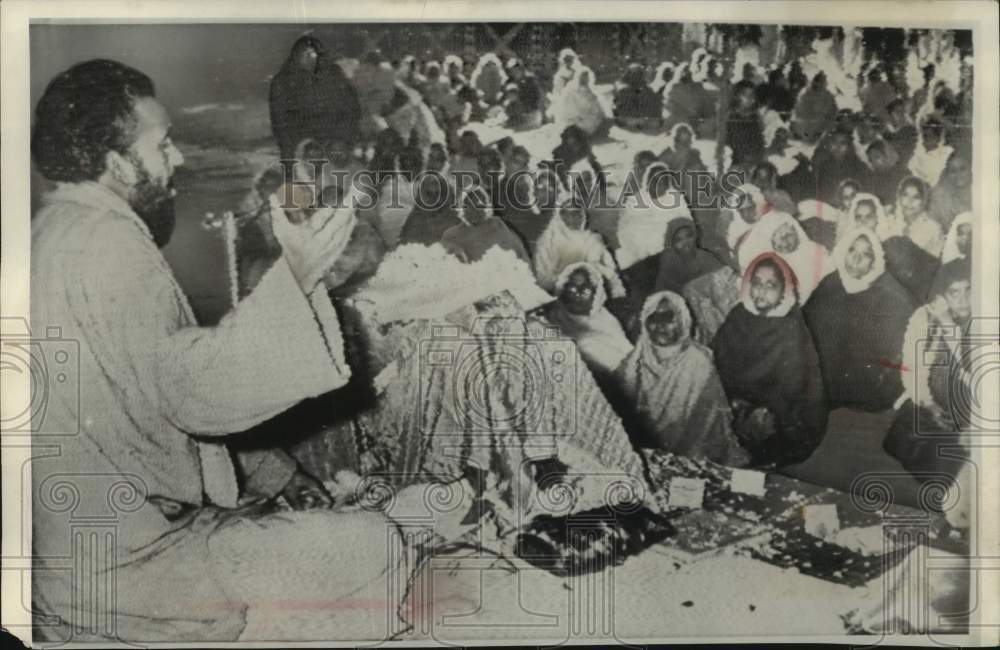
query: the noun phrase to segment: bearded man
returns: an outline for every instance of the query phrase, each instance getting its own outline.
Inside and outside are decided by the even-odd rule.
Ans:
[[[276,211],[271,222],[282,252],[248,295],[215,327],[200,327],[161,250],[174,230],[172,174],[184,159],[171,138],[170,120],[147,75],[115,61],[92,59],[54,77],[37,105],[31,148],[38,171],[57,184],[32,220],[31,317],[36,333],[57,329],[77,357],[79,384],[48,392],[45,411],[35,412],[36,439],[52,443],[53,452],[36,454],[33,461],[33,608],[48,621],[60,620],[69,625],[45,626],[46,634],[76,641],[229,641],[246,638],[248,620],[271,623],[263,638],[301,639],[303,619],[316,625],[316,638],[345,638],[344,621],[331,614],[338,600],[371,587],[384,594],[386,521],[381,517],[305,509],[332,503],[329,493],[283,452],[266,449],[232,458],[225,437],[248,429],[299,402],[343,386],[349,378],[337,316],[321,281],[347,245],[355,219],[353,214],[321,210],[298,226]],[[374,627],[384,623],[384,611],[351,610],[351,616]],[[277,515],[269,498],[282,493],[296,511]],[[346,563],[339,561],[346,548],[370,549]],[[78,526],[104,524],[104,533],[79,534]]]

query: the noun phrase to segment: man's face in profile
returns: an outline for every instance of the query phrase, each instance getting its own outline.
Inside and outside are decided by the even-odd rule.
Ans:
[[[176,168],[183,163],[184,158],[171,139],[171,124],[165,108],[156,99],[147,97],[136,100],[133,115],[135,119],[134,141],[125,155],[134,168],[135,178],[129,190],[129,204],[149,227],[158,246],[162,247],[170,240],[175,224],[173,175]]]

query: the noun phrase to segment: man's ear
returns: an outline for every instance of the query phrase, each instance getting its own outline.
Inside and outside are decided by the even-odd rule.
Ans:
[[[133,162],[118,152],[111,149],[106,155],[105,163],[106,165],[106,173],[111,175],[114,180],[127,187],[131,187],[137,181],[137,171]]]

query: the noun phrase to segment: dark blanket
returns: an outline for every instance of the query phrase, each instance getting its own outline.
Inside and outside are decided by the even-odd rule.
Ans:
[[[331,140],[353,143],[361,116],[361,108],[357,93],[338,65],[321,55],[315,71],[302,70],[289,59],[272,80],[269,93],[269,106],[272,131],[283,157],[288,158],[294,154],[295,148],[302,139]]]
[[[886,269],[903,287],[907,289],[917,304],[923,304],[927,299],[931,287],[940,265],[938,260],[921,248],[906,236],[894,236],[883,242],[885,257]]]
[[[805,306],[803,312],[818,351],[824,386],[831,408],[847,407],[873,412],[890,409],[903,390],[899,370],[904,335],[909,319],[917,305],[907,290],[890,274],[882,273],[867,290],[856,293],[847,293],[838,272],[824,278]]]
[[[753,314],[740,303],[730,313],[716,334],[711,345],[719,375],[729,400],[744,400],[756,407],[765,407],[775,418],[776,435],[772,436],[767,454],[779,464],[801,461],[808,457],[820,443],[825,433],[827,414],[818,355],[800,309],[793,307],[786,316],[766,317]]]

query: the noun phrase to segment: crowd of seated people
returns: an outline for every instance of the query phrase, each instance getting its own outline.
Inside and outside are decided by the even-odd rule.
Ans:
[[[373,55],[338,75],[338,91],[357,97],[357,134],[374,125],[367,136],[327,134],[324,146],[354,145],[353,173],[367,173],[369,202],[360,222],[373,226],[351,244],[374,250],[349,270],[364,276],[378,266],[371,261],[405,244],[439,245],[470,264],[495,246],[524,261],[554,300],[542,314],[576,342],[581,355],[627,425],[635,443],[736,465],[788,465],[806,460],[823,441],[831,409],[895,413],[885,448],[910,468],[927,466],[928,453],[913,450],[913,413],[926,411],[958,438],[963,424],[948,417],[948,396],[932,377],[929,391],[914,383],[913,350],[920,323],[968,324],[972,250],[970,109],[970,63],[962,61],[958,79],[940,77],[952,65],[924,66],[924,83],[912,88],[900,69],[914,62],[872,53],[863,72],[853,72],[825,46],[832,35],[820,28],[811,54],[762,66],[752,60],[735,70],[722,57],[699,48],[687,59],[665,61],[654,68],[631,60],[602,102],[594,73],[571,48],[558,52],[553,75],[538,76],[521,60],[486,51],[475,62],[449,54],[441,64],[408,56],[392,63]],[[611,125],[650,138],[650,148],[637,151],[626,182],[610,188],[601,151]],[[562,137],[549,156],[534,156],[515,136],[553,122]],[[516,135],[485,143],[469,124],[491,120]],[[728,154],[714,170],[694,142],[709,140]],[[599,205],[609,201],[619,209],[611,231],[595,226]],[[954,63],[958,52],[946,36],[937,58]],[[320,43],[296,43],[291,59],[302,60],[302,48],[314,47],[324,62]],[[842,81],[849,72],[858,78],[853,90]]]

